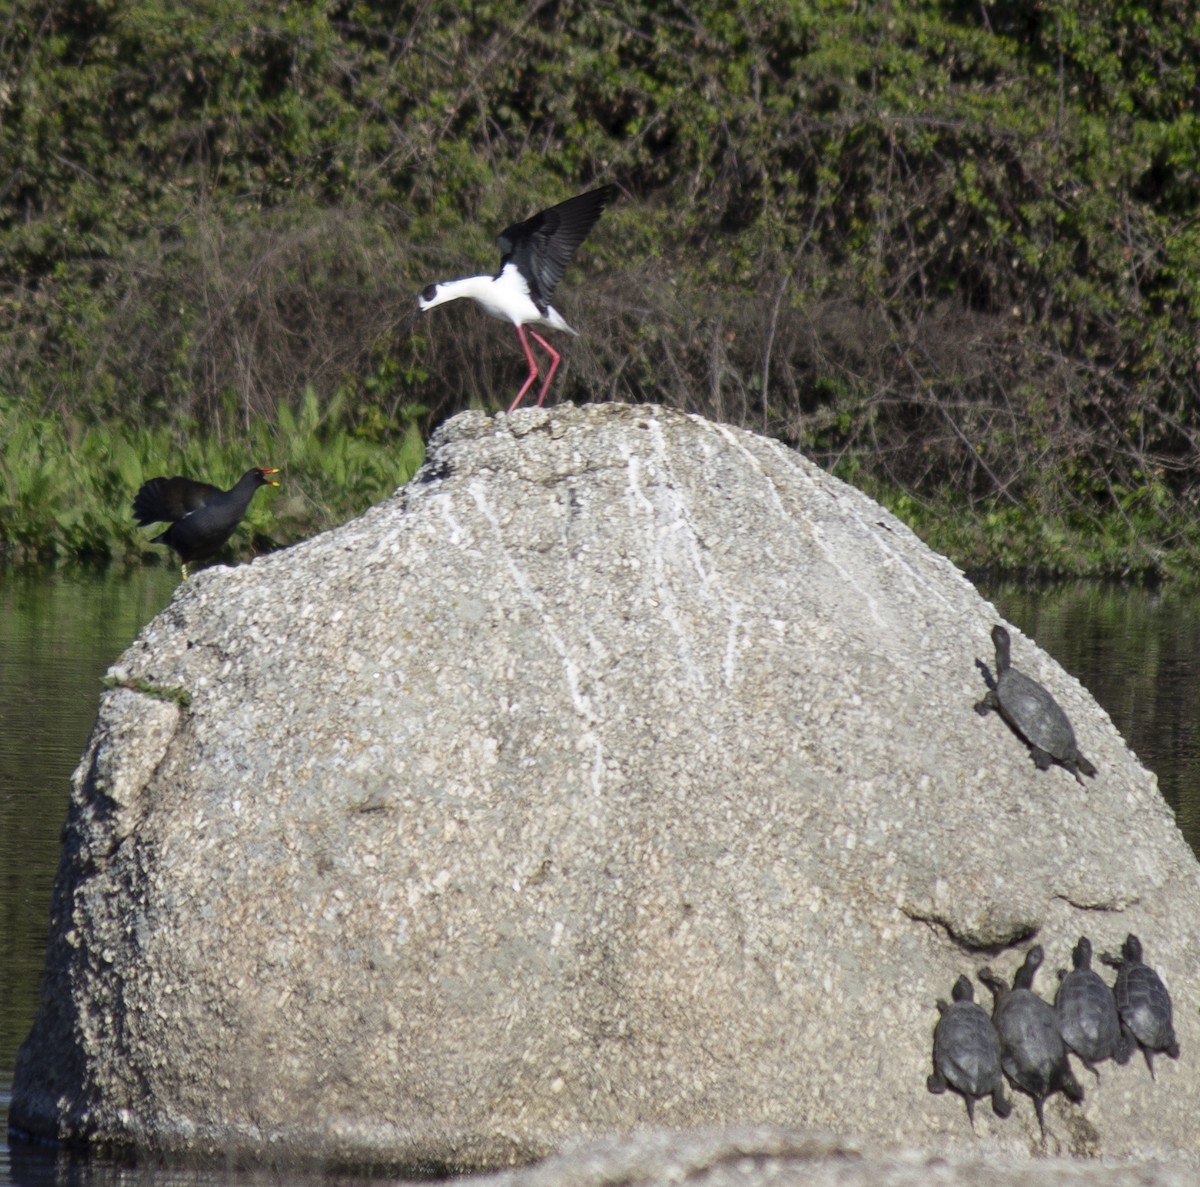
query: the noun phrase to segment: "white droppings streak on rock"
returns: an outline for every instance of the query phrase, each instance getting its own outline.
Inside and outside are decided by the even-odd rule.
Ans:
[[[707,683],[693,657],[691,639],[683,624],[676,597],[667,576],[667,562],[663,547],[663,534],[659,529],[657,508],[643,488],[643,460],[627,449],[623,449],[627,468],[626,496],[641,530],[640,536],[644,552],[654,575],[654,595],[649,604],[658,611],[676,640],[685,686],[701,691]]]
[[[596,718],[588,697],[580,690],[578,666],[546,609],[542,598],[533,588],[521,567],[505,545],[502,531],[496,516],[488,503],[482,483],[477,481],[471,483],[468,489],[478,508],[493,528],[496,542],[517,590],[538,613],[547,636],[562,662],[562,670],[572,704],[584,728],[582,732],[592,752],[591,781],[594,794],[600,795],[604,763],[604,753],[599,735],[591,728]]]

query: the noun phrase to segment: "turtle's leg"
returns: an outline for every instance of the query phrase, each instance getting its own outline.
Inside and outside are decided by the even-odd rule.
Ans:
[[[944,1076],[940,1070],[936,1070],[927,1079],[927,1088],[930,1093],[937,1094],[942,1094],[947,1090],[948,1084]]]
[[[1049,769],[1052,764],[1053,760],[1047,752],[1035,746],[1031,746],[1031,750],[1033,761],[1038,769],[1044,771]]]
[[[1084,1092],[1070,1068],[1069,1064],[1066,1064],[1062,1073],[1058,1080],[1058,1087],[1072,1102],[1081,1103],[1084,1099]]]
[[[1125,1044],[1126,1054],[1125,1061],[1142,1046],[1136,1036],[1128,1025],[1124,1017],[1121,1017],[1120,1022],[1122,1036]],[[1151,1073],[1153,1078],[1153,1069],[1151,1065]]]
[[[1002,1119],[1007,1118],[1011,1112],[1011,1102],[1005,1097],[1003,1081],[999,1079],[991,1094],[993,1112]]]
[[[977,657],[974,664],[980,672],[989,690],[994,690],[996,687],[996,683],[986,663]]]
[[[1060,761],[1060,765],[1071,774],[1081,786],[1086,786],[1077,766],[1073,761],[1066,759]]]
[[[1131,1036],[1123,1028],[1112,1056],[1117,1065],[1124,1065],[1128,1062],[1136,1043],[1131,1040]]]
[[[990,689],[982,699],[974,704],[974,711],[983,717],[991,710],[999,710],[998,700],[994,691]]]

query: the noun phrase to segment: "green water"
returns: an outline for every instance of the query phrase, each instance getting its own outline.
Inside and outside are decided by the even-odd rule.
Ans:
[[[66,815],[70,775],[79,759],[96,714],[102,674],[141,629],[167,603],[179,579],[178,570],[158,566],[104,574],[88,571],[56,574],[0,569],[0,1085],[8,1079],[17,1047],[30,1025],[41,975],[50,895],[58,858],[59,833]]]
[[[1000,583],[980,588],[1004,616],[1031,637],[1083,683],[1108,714],[1142,764],[1158,775],[1160,787],[1192,849],[1200,855],[1200,599],[1180,592],[1077,583],[1045,589]]]

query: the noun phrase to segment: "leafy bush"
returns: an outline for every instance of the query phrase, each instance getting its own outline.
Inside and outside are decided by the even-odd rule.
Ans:
[[[13,400],[0,398],[0,524],[0,557],[22,561],[68,558],[98,560],[167,560],[164,547],[149,543],[156,531],[136,527],[131,508],[132,497],[144,481],[157,475],[182,474],[228,488],[252,465],[270,465],[282,469],[280,489],[254,499],[230,547],[243,554],[293,543],[313,531],[335,524],[389,495],[410,478],[425,457],[417,422],[424,409],[408,408],[387,442],[377,442],[357,435],[345,422],[344,400],[338,399],[324,412],[310,388],[296,413],[281,404],[275,423],[255,418],[227,446],[185,424],[136,428],[87,425],[77,420],[49,416],[33,417]]]

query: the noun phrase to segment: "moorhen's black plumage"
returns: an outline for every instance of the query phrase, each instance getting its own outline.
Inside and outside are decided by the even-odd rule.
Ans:
[[[133,501],[133,511],[141,527],[160,522],[170,522],[171,526],[151,541],[167,544],[180,556],[185,580],[189,563],[212,555],[228,540],[244,516],[254,492],[263,485],[279,486],[278,482],[267,476],[280,472],[275,468],[256,468],[247,471],[232,489],[224,491],[213,485],[181,476],[152,478],[142,485]]]

